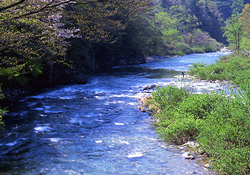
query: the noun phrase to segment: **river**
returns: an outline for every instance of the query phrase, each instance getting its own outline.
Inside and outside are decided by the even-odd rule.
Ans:
[[[187,160],[181,157],[182,151],[168,145],[159,139],[148,113],[144,113],[137,109],[139,103],[138,97],[142,95],[142,88],[149,85],[164,85],[175,81],[174,76],[180,74],[180,71],[187,71],[189,66],[193,63],[200,62],[208,64],[215,63],[216,59],[223,55],[228,54],[227,52],[212,52],[214,53],[195,54],[172,58],[162,58],[149,61],[145,64],[129,66],[125,66],[115,67],[110,71],[92,76],[87,84],[62,86],[47,90],[40,94],[23,98],[19,102],[18,109],[9,113],[6,122],[6,128],[0,141],[0,175],[16,174],[31,175],[86,175],[120,175],[149,175],[168,174],[172,175],[195,174],[209,174],[209,171],[200,166],[197,166],[196,160]]]

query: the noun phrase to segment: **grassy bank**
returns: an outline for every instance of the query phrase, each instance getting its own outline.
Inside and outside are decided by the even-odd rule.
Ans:
[[[190,140],[196,140],[201,145],[203,150],[211,156],[211,166],[218,172],[225,172],[225,174],[246,174],[250,173],[250,116],[250,112],[249,108],[250,104],[249,100],[244,93],[243,96],[233,95],[226,97],[226,94],[193,94],[184,89],[171,86],[163,87],[152,93],[152,99],[147,102],[154,115],[157,119],[156,125],[158,131],[166,141],[178,144],[182,144]]]
[[[221,59],[216,62],[216,64],[212,64],[207,66],[201,63],[195,64],[194,63],[189,72],[191,75],[195,75],[197,79],[208,80],[227,80],[239,86],[241,89],[245,91],[249,98],[250,98],[250,60],[249,53],[242,53],[235,55],[233,54],[222,57]]]
[[[152,98],[146,102],[156,119],[156,125],[158,131],[166,141],[178,144],[182,144],[190,140],[196,140],[202,148],[211,158],[211,166],[220,174],[250,174],[250,85],[250,59],[246,56],[235,56],[231,55],[222,58],[215,64],[208,66],[201,64],[195,64],[189,72],[198,78],[214,80],[219,79],[228,80],[236,84],[243,90],[237,94],[233,93],[229,95],[225,93],[193,94],[185,89],[172,86],[162,87],[152,93]]]

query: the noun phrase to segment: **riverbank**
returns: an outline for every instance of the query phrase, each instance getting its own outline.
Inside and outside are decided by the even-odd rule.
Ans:
[[[187,90],[188,93],[197,94],[210,93],[214,91],[219,92],[225,92],[229,93],[231,86],[229,82],[224,80],[225,81],[216,80],[218,81],[206,80],[200,80],[194,77],[196,76],[184,75],[176,75],[174,81],[165,84],[161,87],[155,85],[151,85],[141,88],[142,93],[139,98],[140,104],[137,108],[143,112],[148,111],[153,116],[153,126],[154,124],[159,132],[159,127],[163,127],[161,122],[167,118],[162,119],[156,116],[164,114],[159,114],[162,110],[153,103],[152,104],[153,98],[152,93],[156,92],[158,88],[164,88],[164,86],[171,86],[181,88]],[[210,155],[204,152],[204,151],[200,146],[200,144],[196,142],[194,137],[185,138],[187,136],[179,136],[184,138],[176,138],[173,141],[165,138],[170,136],[168,135],[163,136],[163,140],[167,141],[170,145],[183,152],[182,157],[186,159],[195,159],[198,165],[208,169],[212,169]],[[160,95],[164,98],[162,92]],[[161,131],[160,134],[164,134]],[[174,98],[177,96],[173,97]]]
[[[170,85],[161,87],[152,92],[152,96],[140,101],[148,107],[155,119],[155,125],[157,126],[157,130],[161,135],[165,141],[177,144],[182,144],[188,141],[196,140],[199,145],[197,149],[201,149],[210,156],[210,163],[206,166],[210,166],[219,173],[238,174],[248,174],[250,165],[249,154],[250,150],[249,131],[250,124],[249,115],[250,117],[249,108],[250,105],[248,91],[235,90],[230,88],[228,81],[223,81],[222,86],[217,86],[222,82],[219,80],[207,80],[199,81],[192,79],[188,79],[175,82]],[[204,92],[208,92],[212,90],[217,90],[221,92],[217,93],[201,93],[202,85],[207,83],[213,86],[206,86]],[[210,65],[210,67],[215,67],[214,65]],[[207,70],[203,65],[204,70]],[[198,89],[195,92],[194,88]]]

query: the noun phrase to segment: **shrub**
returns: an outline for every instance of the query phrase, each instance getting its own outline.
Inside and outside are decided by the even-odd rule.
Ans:
[[[193,116],[183,116],[183,118],[178,118],[173,121],[166,126],[166,123],[163,122],[159,124],[161,124],[162,125],[158,127],[157,130],[162,136],[165,141],[173,142],[177,144],[182,144],[190,140],[193,140],[196,135],[197,135],[199,126],[200,124],[200,120],[196,120]]]
[[[228,174],[248,174],[250,171],[250,121],[250,117],[249,104],[243,102],[244,98],[237,96],[234,99],[226,98],[218,104],[218,105],[202,123],[199,136],[197,137],[197,141],[203,145],[206,152],[212,155],[213,159],[213,166],[218,172],[221,171]]]
[[[243,93],[246,98],[246,100],[248,100],[249,102],[250,98],[250,80],[248,79],[244,79],[244,81],[241,85],[240,83],[240,89],[244,90],[243,91]]]
[[[156,125],[159,127],[158,130],[166,141],[174,142],[180,144],[186,141],[193,139],[199,132],[199,128],[201,120],[207,116],[215,107],[216,105],[224,97],[213,94],[206,94],[198,95],[189,93],[188,91],[184,89],[171,86],[166,86],[168,87],[163,87],[158,89],[152,94],[154,106],[154,110],[159,112],[154,115],[158,118],[158,122]]]
[[[166,141],[181,144],[190,140],[196,139],[199,144],[203,147],[204,151],[212,156],[212,166],[218,173],[225,174],[250,174],[250,102],[249,98],[250,90],[250,84],[248,79],[243,86],[244,91],[239,91],[240,95],[237,95],[233,93],[229,96],[223,93],[217,94],[204,94],[198,95],[189,93],[184,89],[180,89],[170,86],[159,88],[153,94],[153,98],[151,102],[158,105],[153,105],[154,110],[159,110],[161,111],[155,114],[158,119],[156,125],[158,131]]]
[[[249,79],[250,67],[250,59],[247,57],[243,55],[237,56],[230,55],[228,56],[222,57],[218,62],[217,60],[216,64],[211,64],[208,66],[203,65],[205,64],[196,63],[192,65],[189,70],[189,74],[194,75],[198,78],[200,79],[213,80],[228,80],[233,82],[237,84],[239,84],[243,83],[245,79]]]
[[[177,105],[177,103],[181,102],[185,97],[189,96],[190,92],[189,94],[188,90],[182,88],[178,89],[177,87],[168,85],[170,86],[165,86],[157,89],[157,91],[153,92],[152,95],[153,99],[153,103],[155,103],[160,110],[167,108],[169,109],[172,108]]]
[[[179,112],[179,115],[183,115],[192,116],[195,118],[193,119],[203,119],[207,117],[210,113],[212,111],[216,108],[217,104],[221,102],[222,101],[224,97],[222,95],[214,94],[204,94],[196,95],[198,94],[193,94],[183,100],[178,106],[179,107],[175,109],[178,114]]]
[[[205,47],[197,46],[193,47],[192,48],[193,53],[204,53],[205,51]]]

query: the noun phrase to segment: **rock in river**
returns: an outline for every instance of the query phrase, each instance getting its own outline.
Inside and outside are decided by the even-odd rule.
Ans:
[[[194,155],[193,154],[189,152],[186,152],[182,154],[182,158],[183,157],[186,159],[195,159]]]

